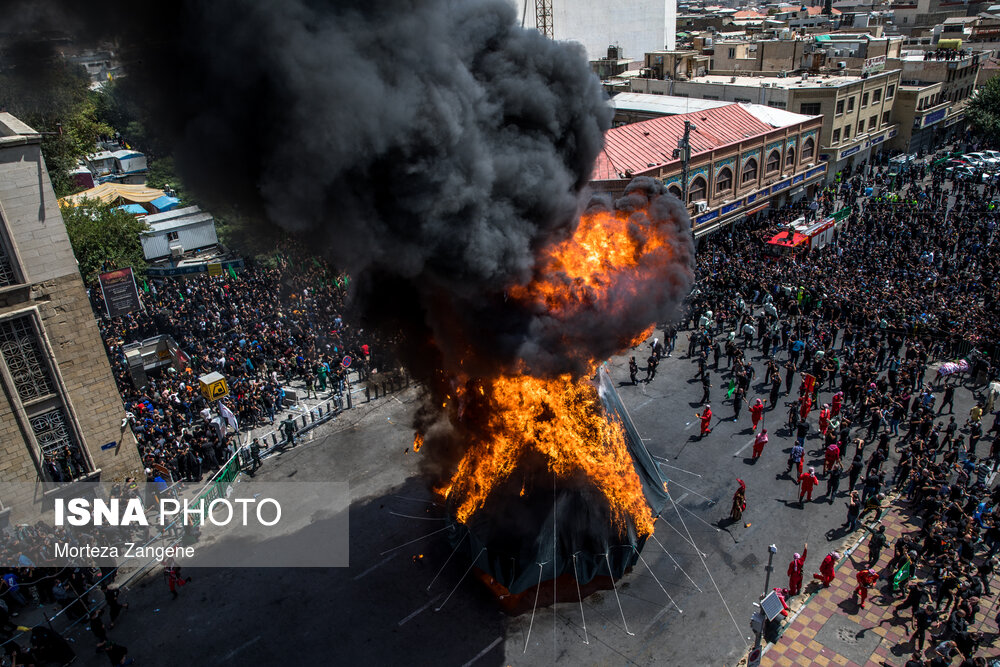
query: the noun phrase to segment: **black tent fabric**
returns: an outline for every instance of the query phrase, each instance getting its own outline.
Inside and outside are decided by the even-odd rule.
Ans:
[[[647,536],[638,534],[632,521],[613,521],[608,501],[586,477],[556,480],[542,461],[521,461],[520,470],[543,472],[511,477],[492,491],[489,501],[489,512],[475,515],[467,526],[452,519],[448,535],[453,548],[468,554],[469,559],[514,595],[547,581],[569,573],[583,586],[598,576],[611,576],[617,580],[636,563]],[[669,500],[656,464],[645,447],[614,386],[606,367],[598,370],[597,382],[599,394],[609,419],[618,420],[624,428],[627,444],[646,499],[654,514],[658,514]]]

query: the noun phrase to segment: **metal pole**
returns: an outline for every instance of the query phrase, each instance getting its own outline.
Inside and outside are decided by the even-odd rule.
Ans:
[[[684,133],[683,138],[679,143],[681,161],[682,163],[682,192],[685,206],[688,204],[688,185],[689,164],[691,155],[690,138],[690,131],[697,128],[689,121],[685,119],[684,126]]]
[[[761,599],[768,594],[770,576],[773,569],[773,558],[777,550],[776,546],[773,544],[768,547],[769,555],[768,564],[766,568],[765,584],[763,593]],[[760,607],[759,611],[761,618],[760,628],[756,634],[754,649],[759,649],[762,642],[762,638],[766,621],[766,616]]]

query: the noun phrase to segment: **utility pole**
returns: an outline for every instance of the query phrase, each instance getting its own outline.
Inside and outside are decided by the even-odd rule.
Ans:
[[[552,0],[535,0],[536,16],[536,28],[543,36],[554,40],[553,25]]]
[[[754,666],[759,663],[760,649],[764,630],[767,618],[762,606],[755,612],[758,622],[755,628],[755,641],[753,649],[751,652],[751,659],[748,664],[752,662]],[[769,584],[771,572],[773,571],[773,558],[777,550],[776,546],[773,544],[768,547],[769,554],[766,572],[764,590],[761,599],[767,596],[770,587]]]
[[[684,205],[688,205],[688,180],[689,164],[691,156],[690,132],[698,130],[696,125],[688,120],[684,120],[684,133],[683,138],[678,140],[677,144],[678,148],[673,151],[673,157],[681,159],[682,169],[682,190]]]

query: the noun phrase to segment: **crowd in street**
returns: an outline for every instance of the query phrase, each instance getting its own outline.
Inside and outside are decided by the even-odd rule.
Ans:
[[[249,266],[234,275],[151,279],[141,293],[144,309],[111,320],[101,318],[101,329],[145,467],[155,472],[167,471],[174,480],[197,481],[226,461],[232,452],[228,432],[233,423],[219,419],[209,402],[200,393],[198,377],[215,371],[225,375],[230,393],[222,402],[241,429],[275,423],[285,404],[285,388],[295,381],[309,397],[342,391],[346,372],[344,357],[363,372],[371,362],[374,336],[344,319],[347,277],[331,277],[325,266],[317,262],[294,267],[288,261],[277,267]],[[149,336],[170,335],[180,349],[183,371],[170,367],[138,388],[129,373],[124,347]],[[100,290],[92,290],[95,312],[103,312]]]
[[[1000,461],[1000,426],[989,381],[996,379],[994,342],[1000,340],[1000,307],[992,283],[1000,265],[996,227],[996,186],[949,179],[942,170],[918,164],[893,175],[884,163],[842,175],[818,197],[820,215],[849,205],[851,217],[832,245],[795,256],[769,256],[765,242],[776,232],[776,224],[810,211],[803,202],[705,240],[697,255],[698,282],[681,325],[665,329],[650,358],[687,353],[701,382],[700,438],[709,438],[719,419],[748,420],[754,431],[753,460],[768,456],[768,440],[776,434],[790,440],[789,457],[780,464],[790,482],[799,486],[798,502],[846,500],[844,531],[871,530],[869,567],[845,574],[857,582],[856,601],[864,608],[868,590],[883,580],[888,595],[900,598],[896,613],[912,613],[914,655],[906,665],[985,665],[977,650],[987,637],[980,630],[1000,547],[1000,489],[989,487]],[[920,527],[916,535],[892,544],[893,558],[882,572],[873,569],[887,541],[875,523],[896,493],[903,495]],[[786,599],[799,594],[809,569],[806,549],[788,564],[789,585],[780,592]],[[830,586],[842,554],[832,551],[823,555],[814,578],[819,586]],[[739,521],[748,504],[746,484],[738,479],[730,519]],[[968,414],[955,414],[955,391],[970,392],[976,404]],[[934,372],[942,362],[966,361],[954,375]],[[777,411],[771,433],[759,425],[763,411]],[[931,655],[920,655],[928,635],[933,641]],[[760,361],[766,369],[761,379],[751,362]],[[639,367],[629,364],[633,383]]]

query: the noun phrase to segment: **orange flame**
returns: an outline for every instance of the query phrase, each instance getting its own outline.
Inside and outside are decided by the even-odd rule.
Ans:
[[[486,504],[490,491],[511,476],[528,451],[543,455],[548,467],[559,479],[583,473],[607,498],[616,524],[630,518],[640,535],[652,534],[653,518],[628,449],[622,426],[606,418],[595,389],[589,382],[566,375],[545,379],[515,373],[476,386],[488,406],[486,428],[466,453],[447,486],[439,490],[449,499],[458,521],[465,523]],[[674,223],[655,222],[642,212],[613,211],[585,212],[572,237],[544,250],[532,281],[508,288],[507,296],[574,326],[573,317],[582,312],[597,312],[612,321],[658,280],[670,275],[678,253],[673,245]],[[641,343],[652,331],[652,324],[644,331],[624,331],[614,344],[623,348]],[[456,391],[459,406],[469,399],[470,389]],[[565,355],[581,354],[568,338]],[[595,368],[599,360],[576,358],[590,369]]]
[[[413,445],[413,450],[415,453],[420,451],[424,441],[423,434],[417,433],[414,438]]]
[[[548,249],[543,255],[537,277],[525,286],[513,286],[508,293],[514,298],[543,305],[550,310],[565,312],[583,305],[605,309],[611,317],[622,295],[615,290],[625,289],[630,291],[653,275],[661,275],[656,269],[673,261],[674,253],[665,228],[651,224],[640,225],[631,220],[628,213],[621,211],[586,212],[572,237]]]
[[[652,515],[626,445],[624,431],[617,422],[611,422],[605,417],[594,387],[585,380],[574,380],[568,375],[553,379],[544,379],[523,375],[499,378],[485,389],[491,407],[488,428],[490,438],[471,447],[461,461],[451,481],[448,496],[454,503],[456,519],[464,523],[483,507],[491,490],[511,475],[526,452],[531,449],[543,455],[551,471],[560,479],[581,472],[608,498],[614,520],[619,523],[630,517],[641,535],[652,533]]]

